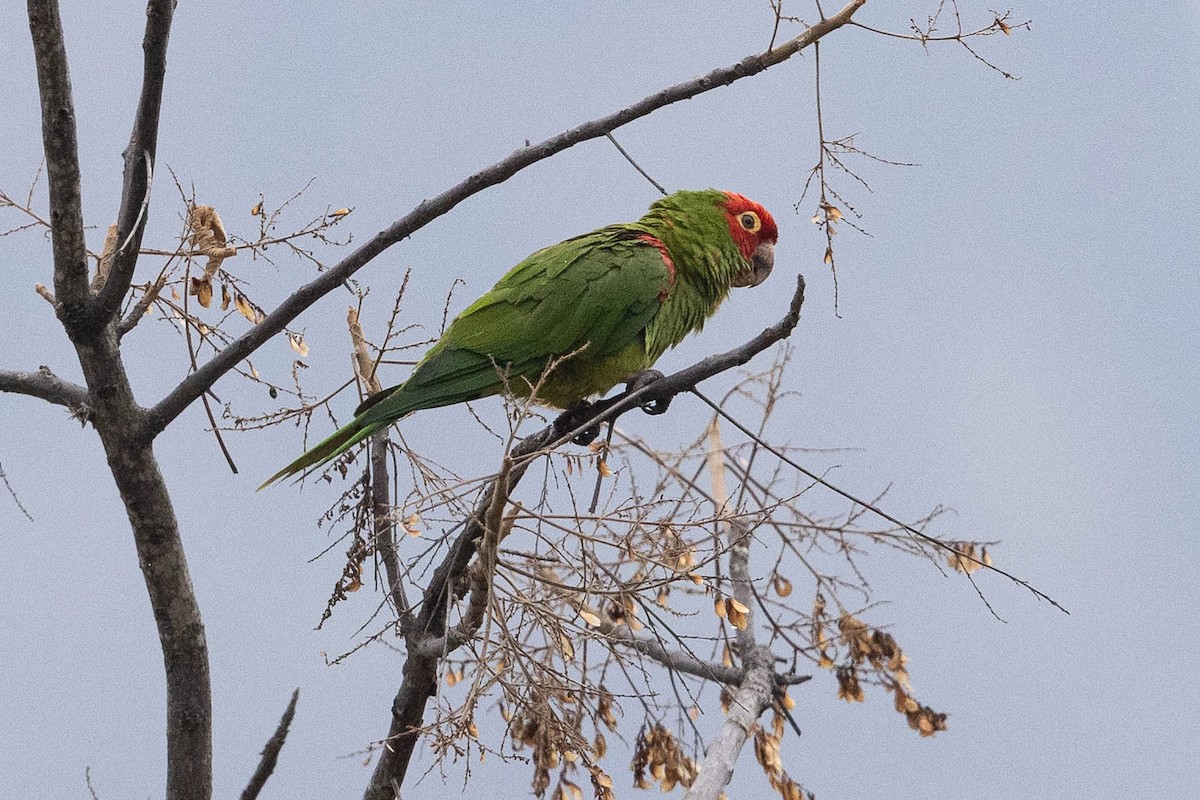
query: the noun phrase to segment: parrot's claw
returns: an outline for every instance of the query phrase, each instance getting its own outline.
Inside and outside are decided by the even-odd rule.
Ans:
[[[585,401],[579,401],[562,414],[556,421],[557,435],[561,436],[577,428],[582,424],[596,415],[599,404]],[[589,426],[571,438],[571,442],[580,446],[588,446],[599,436],[603,422]]]
[[[601,431],[601,425],[597,424],[589,427],[572,438],[572,443],[585,447],[591,444],[599,435]]]
[[[645,387],[664,377],[661,371],[654,369],[649,369],[640,372],[633,376],[626,384],[626,392],[633,392]],[[659,415],[667,412],[672,398],[668,397],[645,402],[640,404],[641,411],[650,415]]]

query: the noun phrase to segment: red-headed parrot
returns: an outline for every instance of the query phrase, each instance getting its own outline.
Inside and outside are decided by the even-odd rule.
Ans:
[[[568,355],[543,380],[536,400],[563,409],[649,369],[664,351],[700,329],[733,287],[756,286],[770,274],[778,231],[773,217],[759,204],[731,191],[680,191],[656,201],[638,222],[607,226],[535,252],[509,271],[497,284],[458,316],[403,383],[373,395],[357,409],[355,418],[271,477],[263,486],[330,461],[373,433],[416,411],[474,400],[507,390],[526,397],[552,362]]]

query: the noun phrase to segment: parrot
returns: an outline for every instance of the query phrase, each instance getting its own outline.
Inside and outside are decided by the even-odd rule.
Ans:
[[[378,431],[417,411],[477,400],[506,391],[527,398],[537,385],[536,402],[563,410],[647,372],[664,352],[704,326],[733,288],[758,286],[772,271],[778,232],[775,220],[761,204],[733,192],[712,189],[678,191],[657,200],[637,222],[609,225],[540,250],[525,258],[450,323],[403,383],[373,394],[358,407],[352,420],[281,469],[259,488],[321,466]]]

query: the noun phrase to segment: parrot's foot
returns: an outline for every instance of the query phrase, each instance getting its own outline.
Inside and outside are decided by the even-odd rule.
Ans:
[[[598,424],[590,427],[578,434],[572,438],[572,443],[584,447],[589,446],[599,436],[602,429],[602,425]]]
[[[560,418],[564,428],[559,435],[564,434],[596,415],[600,404],[581,401],[568,409]],[[598,423],[588,427],[571,438],[572,443],[581,446],[588,446],[599,436],[603,423]]]
[[[650,385],[656,381],[661,379],[665,376],[661,371],[654,369],[647,369],[636,374],[626,383],[626,392],[633,392]],[[659,415],[667,412],[672,398],[666,398],[654,400],[640,404],[641,411],[650,415]]]

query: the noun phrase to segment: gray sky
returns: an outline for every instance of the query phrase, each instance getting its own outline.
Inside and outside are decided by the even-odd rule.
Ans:
[[[1195,796],[1196,681],[1185,677],[1197,662],[1195,488],[1200,459],[1200,365],[1196,123],[1200,102],[1199,11],[1196,3],[1158,5],[1091,3],[1018,5],[1034,30],[980,43],[981,52],[1021,78],[1009,82],[952,44],[928,49],[846,28],[828,38],[821,54],[826,135],[856,134],[859,147],[918,168],[860,164],[874,192],[840,180],[871,236],[839,236],[840,320],[810,199],[792,213],[816,150],[811,52],[755,78],[671,107],[618,132],[622,143],[668,187],[740,190],[775,211],[781,229],[775,277],[759,291],[735,296],[706,330],[660,362],[668,370],[742,340],[779,316],[796,270],[810,286],[787,388],[796,390],[773,435],[801,446],[856,448],[811,459],[845,489],[871,495],[891,483],[886,508],[912,520],[940,502],[955,509],[934,532],[1003,540],[996,559],[1070,608],[1069,618],[1006,582],[984,575],[979,584],[1007,624],[992,618],[969,585],[917,560],[867,559],[875,595],[893,602],[872,612],[905,646],[919,698],[951,714],[949,732],[918,740],[878,690],[856,707],[837,701],[828,675],[795,692],[803,737],[785,742],[788,771],[819,797]],[[772,25],[767,3],[519,4],[520,12],[469,4],[180,4],[171,44],[159,157],[241,236],[255,234],[248,211],[260,194],[277,203],[314,178],[294,221],[350,205],[346,229],[360,242],[426,198],[522,145],[623,106],[654,90],[763,49]],[[162,663],[129,531],[95,436],[40,401],[0,396],[0,462],[34,522],[0,494],[0,782],[15,796],[82,797],[87,764],[102,799],[160,795],[164,779]],[[303,692],[293,731],[265,797],[316,797],[359,793],[369,774],[357,752],[383,732],[402,661],[377,647],[336,668],[322,660],[348,648],[375,600],[358,596],[324,632],[312,631],[340,563],[308,560],[327,542],[313,522],[332,498],[325,488],[252,490],[300,449],[295,430],[228,437],[242,474],[231,476],[194,407],[156,445],[174,496],[208,633],[214,681],[216,795],[238,793],[295,685]],[[404,269],[413,269],[408,318],[436,329],[451,282],[464,279],[451,304],[456,312],[529,251],[609,222],[637,218],[656,193],[605,141],[575,147],[470,200],[360,272],[382,316]],[[118,201],[121,161],[140,79],[141,4],[94,3],[64,9],[81,137],[85,211],[95,250]],[[48,244],[37,233],[0,239],[0,369],[51,368],[78,379],[67,339],[31,285],[50,281]],[[25,192],[42,156],[25,4],[0,0],[0,188]],[[165,325],[142,325],[124,346],[139,400],[150,404],[184,374],[183,351]],[[314,375],[345,375],[344,295],[332,295],[303,317]],[[306,278],[300,263],[227,263],[269,306]],[[464,451],[481,440],[460,408],[405,426],[405,432]],[[160,170],[147,242],[170,243],[180,230],[178,194]],[[935,2],[867,5],[859,21],[899,31],[934,8]],[[677,441],[702,412],[682,399],[666,424],[645,418],[625,423],[639,434]],[[488,766],[477,789],[485,796],[525,797],[529,770]],[[261,391],[226,379],[217,392],[247,410],[271,405]],[[291,354],[280,340],[255,359],[260,369],[286,369]],[[439,797],[446,789],[433,774],[405,797]],[[966,18],[987,22],[987,4],[966,1]],[[631,793],[622,763],[610,764],[625,797]],[[736,781],[758,771],[748,751]]]

